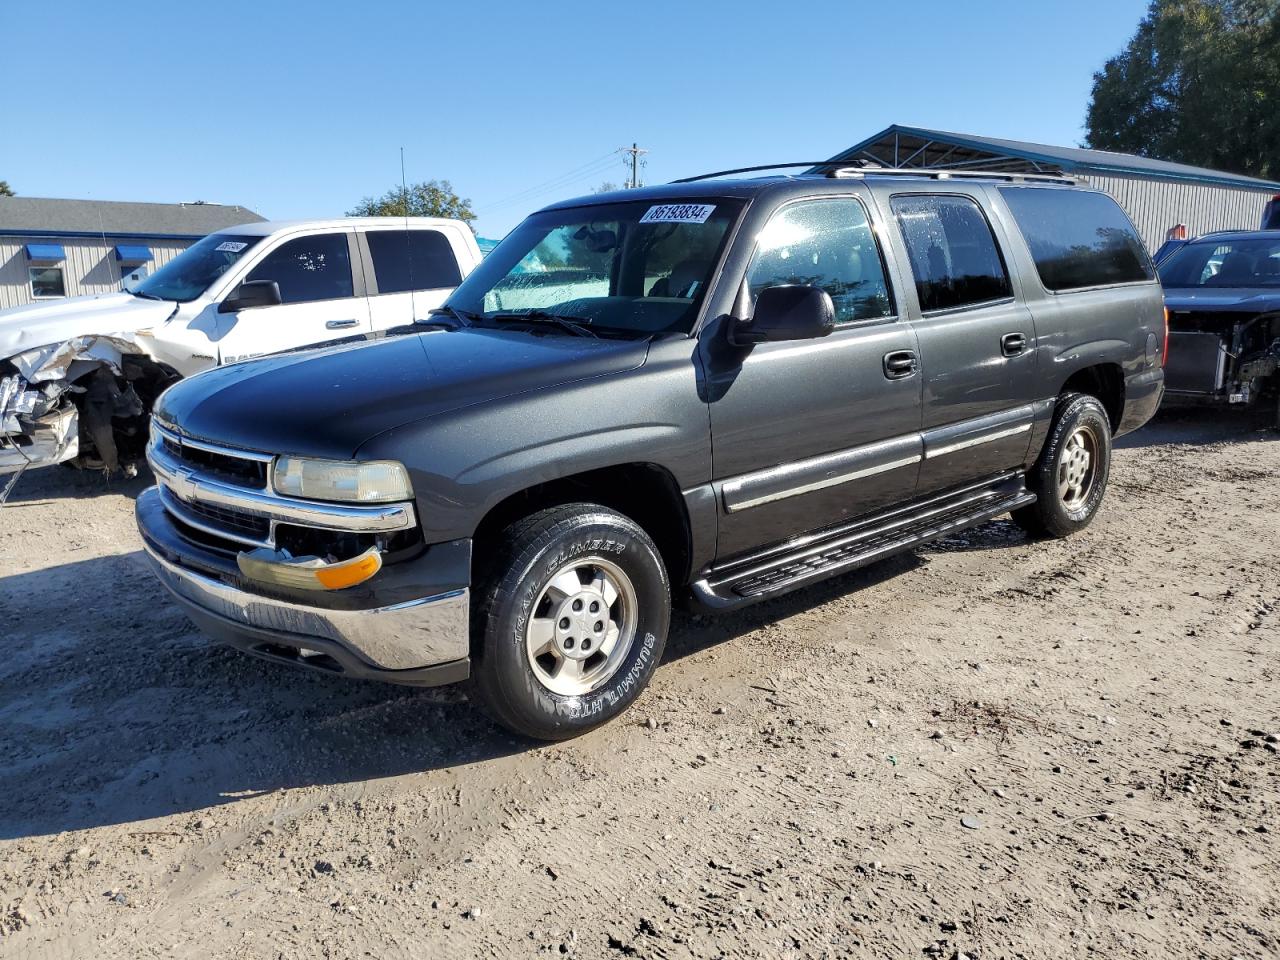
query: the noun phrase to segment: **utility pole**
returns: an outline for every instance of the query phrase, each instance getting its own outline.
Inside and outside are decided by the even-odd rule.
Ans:
[[[647,149],[640,148],[634,141],[631,148],[624,148],[622,152],[629,157],[631,172],[630,180],[625,185],[626,188],[633,189],[641,186],[638,177],[638,170],[645,162],[639,160],[640,156],[649,152]]]

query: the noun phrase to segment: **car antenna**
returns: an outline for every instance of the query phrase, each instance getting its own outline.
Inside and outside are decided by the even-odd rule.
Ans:
[[[409,221],[409,198],[407,187],[404,147],[400,146],[400,159],[402,186],[402,202],[404,206],[404,229],[405,251],[410,289],[411,307],[411,321],[416,322],[418,318],[416,301],[417,287],[414,276],[414,268]]]

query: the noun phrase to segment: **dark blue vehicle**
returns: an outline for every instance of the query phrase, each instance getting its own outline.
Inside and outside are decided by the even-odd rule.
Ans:
[[[1280,415],[1280,260],[1280,229],[1257,231],[1218,232],[1190,240],[1159,262],[1158,269],[1164,289],[1170,329],[1166,374],[1167,395],[1171,401],[1249,406],[1265,405]]]

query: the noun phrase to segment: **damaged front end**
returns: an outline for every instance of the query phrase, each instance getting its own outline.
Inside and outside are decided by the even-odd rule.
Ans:
[[[13,474],[0,489],[0,502],[25,469],[61,463],[112,473],[122,469],[131,476],[145,455],[148,410],[159,393],[179,377],[150,358],[140,344],[126,336],[86,336],[26,351],[0,362],[0,475]]]

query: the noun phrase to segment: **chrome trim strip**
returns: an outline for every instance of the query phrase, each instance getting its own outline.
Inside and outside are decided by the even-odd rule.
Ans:
[[[157,422],[153,421],[155,430],[173,442],[182,446],[186,446],[231,458],[240,459],[269,464],[275,459],[275,455],[233,448],[197,440],[182,435],[162,426]]]
[[[800,495],[918,463],[922,458],[919,454],[894,461],[860,469],[814,481],[803,485],[741,501],[726,506],[727,512],[733,512]],[[743,484],[742,479],[725,483],[724,488],[726,495],[740,492]]]
[[[274,548],[274,527],[267,538],[259,540],[236,532],[230,528],[214,526],[190,511],[184,503],[165,484],[157,484],[159,496],[165,509],[184,524],[193,528],[214,536],[248,546]]]
[[[339,642],[368,662],[385,669],[409,669],[462,659],[469,654],[469,590],[462,588],[392,606],[363,610],[333,610],[310,607],[249,593],[166,560],[143,538],[145,552],[160,580],[181,604],[212,613],[237,623],[296,636],[300,642],[311,636]]]
[[[913,465],[922,459],[923,440],[920,434],[916,433],[840,450],[803,460],[793,461],[731,478],[720,483],[720,495],[727,514]],[[789,479],[797,481],[794,486],[784,486]]]
[[[333,504],[299,500],[225,483],[206,477],[175,461],[160,448],[150,445],[147,451],[148,463],[161,485],[170,488],[178,499],[207,503],[243,511],[279,522],[347,532],[386,532],[410,529],[416,526],[416,513],[411,503],[379,504]]]
[[[926,449],[925,458],[930,459],[973,447],[982,444],[1005,438],[1029,431],[1033,425],[1029,422],[950,444],[934,449]]]

